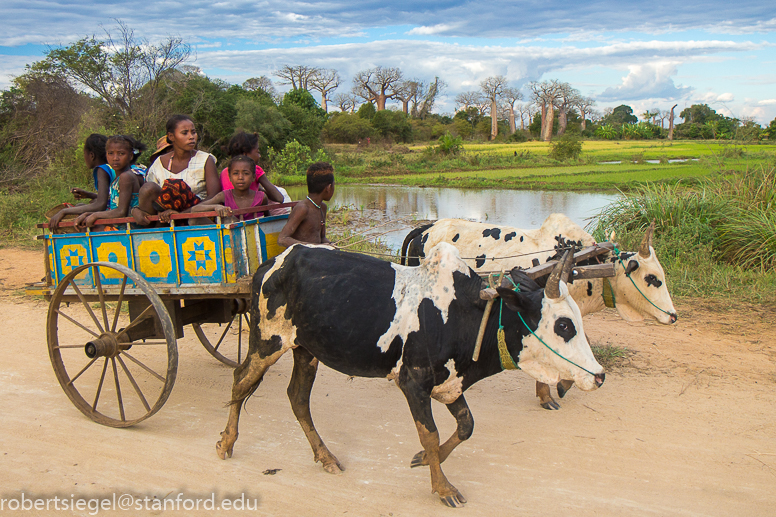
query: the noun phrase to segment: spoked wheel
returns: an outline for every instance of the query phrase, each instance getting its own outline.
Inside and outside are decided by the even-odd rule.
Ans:
[[[70,272],[54,291],[49,308],[47,324],[49,354],[58,381],[69,398],[82,413],[97,423],[112,427],[129,427],[155,414],[168,399],[176,378],[178,357],[174,325],[162,301],[148,282],[135,272],[119,264],[104,262],[97,262],[78,267]],[[94,279],[95,288],[77,285],[77,278],[90,274]]]
[[[231,321],[225,324],[207,323],[200,324],[194,323],[192,327],[201,343],[209,353],[225,365],[235,368],[245,359],[247,351],[247,334],[250,328],[249,315],[246,311],[245,303],[235,299],[234,316]]]

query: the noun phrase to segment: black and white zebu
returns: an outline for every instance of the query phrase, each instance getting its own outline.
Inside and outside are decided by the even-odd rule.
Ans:
[[[308,402],[319,362],[347,375],[393,378],[407,399],[423,449],[413,458],[411,466],[429,465],[433,490],[446,505],[455,507],[465,504],[465,499],[446,478],[440,466],[456,446],[471,436],[474,422],[462,392],[478,381],[502,371],[497,341],[500,301],[496,301],[490,314],[478,361],[473,360],[473,350],[487,300],[499,296],[503,302],[501,318],[508,352],[526,373],[551,384],[561,379],[572,379],[583,390],[594,390],[604,382],[603,368],[596,362],[583,331],[581,315],[562,278],[571,271],[572,259],[564,260],[553,271],[544,290],[519,271],[512,276],[521,291],[509,288],[485,289],[480,277],[461,260],[455,248],[445,242],[428,251],[421,267],[407,267],[323,246],[295,245],[261,266],[254,275],[249,352],[246,359],[235,371],[228,422],[216,449],[222,460],[231,457],[237,436],[240,411],[245,399],[256,390],[268,368],[287,351],[293,349],[294,368],[287,392],[294,412],[314,452],[314,457],[329,472],[336,473],[345,469],[324,444],[314,427]],[[443,402],[457,421],[457,431],[441,445],[431,409],[431,398]],[[562,359],[546,347],[566,358]]]
[[[559,257],[563,250],[573,246],[581,247],[595,245],[595,239],[562,213],[549,215],[540,228],[529,230],[458,219],[442,219],[412,230],[405,239],[402,248],[402,264],[418,265],[426,251],[445,241],[455,246],[466,263],[477,272],[509,270],[515,267],[527,268]],[[601,278],[573,282],[569,286],[570,293],[578,305],[583,316],[605,309],[607,299],[625,321],[640,321],[646,318],[654,319],[663,324],[674,324],[678,319],[669,291],[665,274],[652,246],[653,224],[646,231],[638,251],[622,252],[619,257],[609,256],[604,258],[615,265],[615,277],[608,280]],[[536,392],[544,409],[560,409],[559,405],[551,396],[548,384],[537,381]],[[557,384],[558,394],[563,397],[572,384],[569,380]],[[612,296],[606,296],[607,288]]]

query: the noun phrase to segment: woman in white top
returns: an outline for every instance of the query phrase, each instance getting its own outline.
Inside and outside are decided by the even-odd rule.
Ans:
[[[196,149],[197,141],[197,133],[193,120],[185,115],[175,115],[167,121],[167,135],[157,142],[157,152],[151,157],[152,163],[148,170],[145,183],[139,192],[138,206],[132,209],[132,214],[137,224],[145,226],[150,224],[146,216],[158,213],[160,222],[168,223],[172,214],[182,212],[189,212],[192,207],[207,199],[211,198],[221,191],[221,182],[218,176],[214,157],[210,154]]]

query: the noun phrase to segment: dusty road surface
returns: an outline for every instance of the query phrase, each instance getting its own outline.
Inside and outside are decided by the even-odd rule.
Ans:
[[[652,324],[625,324],[610,311],[584,320],[592,343],[625,346],[632,354],[624,366],[608,373],[604,388],[587,394],[573,388],[556,412],[540,409],[533,392],[534,382],[521,372],[506,372],[479,383],[466,393],[476,423],[473,437],[458,448],[443,466],[448,478],[469,500],[464,510],[446,509],[430,491],[428,468],[409,469],[409,462],[420,446],[406,402],[394,384],[382,379],[352,379],[322,366],[313,392],[312,413],[321,435],[348,470],[333,476],[312,461],[312,454],[285,395],[293,358],[288,353],[269,373],[244,412],[233,458],[224,462],[215,455],[215,444],[225,424],[232,371],[209,356],[190,331],[179,341],[180,357],[177,382],[168,403],[155,416],[130,429],[105,428],[84,417],[68,400],[56,380],[48,357],[45,333],[46,302],[20,296],[19,288],[42,277],[41,252],[1,249],[0,254],[0,458],[0,498],[77,498],[147,497],[150,510],[103,510],[104,515],[157,515],[177,512],[153,510],[154,499],[199,498],[258,500],[258,511],[184,512],[188,514],[415,516],[437,515],[626,516],[776,516],[776,352],[773,314],[760,308],[703,308],[697,303],[679,304],[680,323],[670,328]],[[93,510],[13,512],[6,507],[0,515],[96,515]],[[441,405],[435,403],[436,420],[444,437],[453,431],[454,421]]]

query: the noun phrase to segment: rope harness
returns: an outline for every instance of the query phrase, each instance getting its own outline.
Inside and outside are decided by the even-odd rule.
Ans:
[[[626,272],[626,277],[629,279],[640,295],[654,307],[665,314],[670,316],[672,314],[659,307],[654,303],[640,290],[631,276],[631,273],[627,272],[627,269],[620,256],[620,251],[615,244],[613,250],[620,264]],[[612,308],[616,307],[616,302],[613,291],[608,279],[604,279],[604,285],[603,289],[604,293],[604,299],[606,306]],[[607,304],[607,299],[606,295],[607,285],[611,296],[611,306]]]
[[[500,299],[499,318],[499,327],[497,333],[497,338],[500,361],[502,370],[509,370],[520,369],[509,352],[506,345],[504,328],[502,324],[503,299]],[[595,374],[560,354],[548,345],[529,327],[523,318],[522,314],[518,312],[518,316],[523,324],[535,338],[549,350],[562,359],[591,375],[595,376]],[[520,292],[520,286],[513,281],[510,275],[507,274],[506,278],[512,283],[514,292]]]

